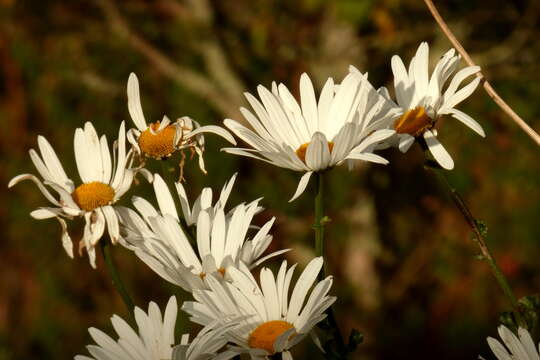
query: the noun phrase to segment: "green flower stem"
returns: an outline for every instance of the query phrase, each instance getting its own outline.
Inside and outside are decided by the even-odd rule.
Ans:
[[[440,178],[447,188],[455,205],[463,216],[467,223],[474,233],[474,240],[480,249],[483,259],[486,260],[490,268],[500,287],[510,302],[515,311],[519,314],[519,304],[505,276],[498,266],[496,261],[487,245],[481,229],[478,224],[478,222],[458,192],[451,185],[444,174],[439,171],[436,171]]]
[[[315,203],[315,222],[313,226],[315,233],[315,251],[317,256],[324,256],[324,227],[326,221],[324,217],[324,189],[323,174],[318,171],[315,175],[316,190]],[[323,279],[325,275],[325,271],[321,272],[321,276]]]
[[[315,221],[313,227],[315,231],[315,248],[316,256],[320,256],[324,258],[324,225],[328,222],[328,218],[324,216],[324,187],[323,172],[316,172],[315,175],[316,193],[314,202],[315,208]],[[327,311],[327,322],[331,333],[332,341],[329,349],[327,344],[322,344],[327,353],[339,354],[339,358],[345,359],[347,354],[347,350],[336,320],[332,306]],[[326,269],[327,265],[325,259],[322,270],[319,275],[319,280],[326,278]]]
[[[120,295],[127,308],[130,315],[133,320],[134,317],[134,304],[125,287],[118,273],[114,264],[110,250],[110,246],[108,239],[102,239],[100,242],[103,256],[107,269],[112,280],[113,285]]]

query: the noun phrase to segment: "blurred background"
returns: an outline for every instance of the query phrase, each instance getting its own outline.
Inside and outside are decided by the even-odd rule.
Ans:
[[[70,260],[62,250],[59,224],[54,220],[36,221],[28,213],[47,202],[30,181],[7,191],[7,181],[19,173],[36,172],[27,154],[39,134],[46,136],[58,153],[68,174],[77,178],[72,144],[74,129],[91,120],[99,132],[115,138],[121,119],[132,125],[127,111],[125,88],[129,72],[136,72],[140,78],[143,107],[147,120],[156,121],[166,114],[171,118],[188,115],[205,124],[219,124],[226,117],[242,120],[237,108],[245,104],[242,91],[254,92],[257,85],[283,81],[297,94],[300,73],[308,72],[319,89],[329,75],[341,79],[350,63],[367,72],[375,87],[391,84],[390,57],[399,53],[407,63],[421,41],[430,41],[431,64],[450,47],[421,0],[257,0],[216,1],[204,0],[104,0],[84,1],[0,0],[0,196],[4,205],[0,207],[0,359],[68,359],[85,352],[84,346],[92,342],[86,330],[92,325],[112,334],[109,319],[112,314],[127,315],[98,257],[98,270],[91,269],[85,256]],[[331,218],[326,237],[330,272],[335,276],[334,294],[338,296],[337,317],[346,336],[353,327],[364,333],[365,340],[353,357],[360,359],[433,359],[477,358],[478,353],[492,359],[484,338],[495,335],[498,315],[509,307],[485,263],[476,259],[477,252],[468,227],[437,180],[422,168],[423,154],[416,144],[406,155],[392,149],[381,153],[391,161],[390,166],[366,165],[350,173],[343,166],[329,173],[327,213]],[[540,276],[538,223],[540,212],[539,148],[510,121],[480,88],[460,108],[480,122],[488,134],[484,140],[455,120],[443,121],[439,138],[457,162],[455,169],[447,174],[452,184],[462,193],[476,216],[488,225],[488,242],[518,297],[539,292]],[[443,16],[499,92],[532,127],[540,130],[540,26],[540,2],[536,0],[452,0],[436,2]],[[287,203],[301,174],[219,152],[227,143],[210,134],[205,158],[209,175],[202,175],[194,162],[186,166],[187,187],[192,200],[205,185],[219,190],[233,172],[240,172],[230,205],[264,196],[263,205],[268,209],[257,218],[259,224],[276,215],[273,248],[292,247],[287,259],[304,264],[312,257],[313,188],[292,204]],[[171,293],[183,300],[188,296],[154,274],[130,252],[117,246],[113,255],[137,304],[145,308],[151,299],[164,306]],[[323,358],[309,341],[294,350],[296,358]],[[132,190],[155,202],[150,185],[142,182]],[[76,244],[82,232],[79,222],[69,227]],[[191,330],[183,314],[176,334]],[[280,260],[268,262],[275,267]],[[129,204],[129,195],[121,203]]]

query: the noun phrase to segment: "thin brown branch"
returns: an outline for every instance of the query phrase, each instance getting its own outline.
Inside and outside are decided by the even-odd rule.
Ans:
[[[483,79],[483,87],[488,94],[501,109],[538,145],[540,146],[540,135],[525,122],[498,94],[487,80],[484,74],[481,72],[476,74]],[[456,49],[470,66],[475,66],[474,62],[458,40],[454,35],[444,20],[431,0],[424,0],[432,15],[444,33]]]
[[[202,75],[176,63],[155,47],[143,38],[131,30],[127,22],[122,16],[113,3],[109,0],[96,0],[96,2],[102,10],[108,20],[113,31],[119,36],[125,38],[128,43],[136,50],[148,59],[157,69],[180,85],[197,95],[209,101],[215,108],[226,116],[233,117],[237,117],[238,111],[236,103],[230,99],[207,78]]]

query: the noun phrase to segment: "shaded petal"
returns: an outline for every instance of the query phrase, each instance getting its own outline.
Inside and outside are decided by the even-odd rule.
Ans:
[[[236,145],[236,141],[232,135],[226,130],[221,127],[213,125],[209,125],[205,126],[202,126],[190,132],[186,137],[186,139],[190,138],[201,133],[213,133],[222,137],[234,145]]]
[[[137,76],[133,73],[130,73],[128,80],[127,89],[128,105],[128,109],[131,117],[133,121],[137,128],[141,131],[145,131],[147,128],[146,120],[145,119],[140,100],[139,84]]]
[[[308,183],[310,178],[313,173],[313,171],[309,171],[304,174],[301,178],[295,193],[291,199],[288,201],[291,202],[297,199],[304,191],[307,186]]]
[[[424,138],[429,149],[431,153],[434,157],[437,162],[445,169],[449,170],[453,169],[454,165],[453,159],[431,131],[427,129],[424,134]]]
[[[30,180],[34,182],[45,197],[52,203],[57,206],[61,206],[61,205],[47,189],[42,183],[35,175],[29,174],[21,174],[11,179],[9,183],[8,184],[8,188],[12,187],[21,181],[26,180]]]
[[[484,137],[486,136],[484,131],[480,124],[467,114],[459,110],[455,109],[451,109],[448,113],[450,114],[455,118],[470,128],[475,132],[481,136]]]

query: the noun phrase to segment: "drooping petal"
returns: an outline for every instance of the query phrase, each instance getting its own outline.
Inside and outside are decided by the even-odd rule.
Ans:
[[[450,114],[455,118],[470,128],[475,132],[481,136],[484,137],[486,136],[484,131],[480,124],[467,114],[461,111],[454,108],[449,111],[449,115]]]
[[[307,171],[301,178],[295,193],[291,199],[288,201],[291,202],[297,199],[304,191],[307,186],[308,183],[310,178],[313,173],[313,171]]]
[[[434,157],[437,162],[445,169],[450,170],[454,168],[454,162],[452,158],[436,137],[429,129],[424,132],[424,138],[429,149],[431,153]]]

